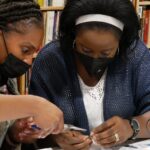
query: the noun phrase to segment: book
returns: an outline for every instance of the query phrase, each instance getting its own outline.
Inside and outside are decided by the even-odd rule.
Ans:
[[[51,41],[53,40],[53,34],[54,20],[55,12],[53,11],[48,11],[47,14],[47,20],[46,31],[45,40],[45,44],[46,44]]]
[[[143,7],[143,12],[141,25],[142,29],[141,31],[142,33],[141,39],[142,38],[144,42],[147,46],[149,49],[150,47],[150,9],[147,7]]]
[[[63,7],[65,4],[65,0],[36,0],[36,1],[40,6],[41,7],[55,6],[59,7]]]
[[[52,2],[52,6],[58,6],[63,7],[65,5],[65,1],[63,0],[53,0]]]
[[[58,37],[58,36],[59,20],[61,12],[59,11],[48,11],[43,13],[44,19],[45,34],[43,42],[43,46],[48,43],[52,41],[52,40],[56,40]]]

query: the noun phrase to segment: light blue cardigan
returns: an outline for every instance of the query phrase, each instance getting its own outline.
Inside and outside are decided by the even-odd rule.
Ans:
[[[65,122],[87,129],[87,134],[89,134],[89,130],[88,121],[83,101],[75,66],[73,62],[74,62],[72,57],[66,56],[61,51],[59,42],[57,41],[49,44],[43,48],[35,61],[33,69],[30,87],[30,93],[32,94],[41,96],[46,98],[58,106],[64,113]],[[109,65],[107,75],[105,86],[105,93],[103,102],[104,114],[104,119],[106,120],[111,117],[116,115],[125,118],[130,118],[137,115],[142,114],[150,110],[150,52],[140,40],[136,44],[136,46],[132,52],[127,51],[127,61],[123,62],[121,58],[117,57],[113,63]]]

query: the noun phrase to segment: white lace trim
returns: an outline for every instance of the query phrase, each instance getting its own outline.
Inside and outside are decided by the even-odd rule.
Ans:
[[[107,72],[106,70],[103,75],[99,81],[95,86],[91,87],[92,86],[87,86],[83,81],[79,75],[78,76],[79,81],[81,89],[83,96],[84,98],[84,93],[89,95],[95,102],[95,103],[99,104],[102,103],[104,95],[104,86]]]
[[[105,82],[107,73],[107,69],[99,81],[95,86],[91,87],[86,85],[83,81],[80,76],[78,76],[81,89],[83,97],[84,104],[88,120],[90,131],[94,130],[92,129],[98,126],[104,122],[103,111],[103,102],[104,94]],[[98,147],[100,146],[93,143],[90,148],[90,150],[105,150],[105,149]],[[111,150],[110,148],[109,150]]]

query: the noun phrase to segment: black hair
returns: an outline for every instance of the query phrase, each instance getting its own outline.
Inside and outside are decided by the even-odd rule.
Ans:
[[[138,41],[139,37],[140,24],[134,7],[131,1],[129,0],[68,0],[68,1],[61,15],[60,19],[59,34],[59,38],[62,50],[67,53],[72,50],[72,45],[78,30],[86,28],[87,29],[95,28],[95,27],[99,29],[110,30],[108,29],[115,31],[118,35],[122,36],[120,38],[119,50],[120,48],[120,55],[125,56],[126,52],[126,51],[131,45],[134,41]],[[124,29],[122,34],[120,30],[113,26],[108,24],[97,22],[85,23],[78,26],[75,25],[76,19],[83,15],[87,15],[88,14],[102,14],[106,15],[111,16],[121,21],[124,25]]]
[[[15,30],[17,32],[23,32],[23,28],[25,28],[26,24],[34,24],[38,26],[38,27],[42,27],[43,25],[43,18],[42,13],[40,9],[40,6],[33,0],[0,0],[0,30],[7,32],[11,30]]]

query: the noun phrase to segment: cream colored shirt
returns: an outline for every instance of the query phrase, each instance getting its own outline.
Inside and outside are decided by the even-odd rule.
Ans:
[[[95,86],[91,87],[86,85],[83,81],[80,76],[78,76],[81,89],[83,97],[84,104],[87,115],[90,131],[94,130],[92,129],[100,125],[104,122],[103,111],[103,103],[104,93],[105,83],[107,71],[105,71],[105,72],[99,81]],[[90,150],[104,150],[104,148],[102,148],[98,145],[93,143],[91,146]],[[111,150],[110,148],[109,150]]]

